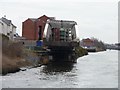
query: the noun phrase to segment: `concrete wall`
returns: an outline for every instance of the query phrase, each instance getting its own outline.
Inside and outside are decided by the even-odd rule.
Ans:
[[[3,22],[2,23],[1,27],[2,29],[2,34],[7,35],[7,33],[11,32],[10,31],[10,29],[8,25]]]
[[[9,37],[10,39],[14,40],[14,34],[16,34],[16,27],[14,27],[12,23],[9,25],[8,25],[2,21],[0,21],[0,33],[5,35]]]
[[[3,25],[1,20],[0,23],[0,33],[2,33],[2,25]]]

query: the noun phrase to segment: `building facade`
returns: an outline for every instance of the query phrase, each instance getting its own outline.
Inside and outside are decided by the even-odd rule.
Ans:
[[[0,18],[0,33],[5,35],[9,37],[9,39],[14,40],[14,36],[16,35],[16,26],[12,24],[12,21],[5,18],[5,17],[1,17],[3,18]]]
[[[82,41],[80,43],[81,46],[89,48],[90,47],[94,47],[95,45],[94,46],[94,41],[92,39],[86,38],[87,39],[82,39]]]
[[[48,17],[45,15],[42,16],[38,18],[29,18],[23,22],[22,23],[22,36],[26,38],[28,40],[42,40],[43,38],[43,34],[47,20],[50,19],[55,19],[52,17],[53,18]]]

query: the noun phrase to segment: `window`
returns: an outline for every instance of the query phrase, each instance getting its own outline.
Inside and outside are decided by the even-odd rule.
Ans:
[[[10,33],[7,33],[7,35],[10,35]]]

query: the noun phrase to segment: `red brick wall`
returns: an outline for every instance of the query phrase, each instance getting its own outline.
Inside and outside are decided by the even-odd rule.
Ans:
[[[36,22],[34,22],[29,19],[23,22],[22,31],[22,36],[29,40],[38,40],[39,36],[38,31],[39,33],[39,26],[42,26],[42,40],[43,38],[43,34],[46,22],[49,18],[47,16],[43,15],[42,17],[38,18]]]
[[[37,31],[36,32],[36,39],[38,39],[39,34],[38,36],[39,26],[42,26],[42,40],[43,38],[43,33],[45,28],[46,22],[48,19],[49,18],[45,16],[41,16],[43,17],[38,18],[36,26]]]
[[[29,19],[27,20],[24,22],[23,22],[22,26],[23,24],[22,29],[22,36],[29,40],[35,40],[35,26],[34,22],[33,22]]]
[[[83,45],[86,46],[93,46],[94,44],[94,42],[93,41],[89,39],[85,39],[84,41],[83,39]]]

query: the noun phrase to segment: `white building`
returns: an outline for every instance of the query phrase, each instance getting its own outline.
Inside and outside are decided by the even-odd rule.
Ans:
[[[7,18],[2,17],[1,19],[0,17],[0,33],[6,35],[7,36],[12,40],[14,40],[14,36],[16,35],[16,26],[12,24],[11,20],[5,19]]]

